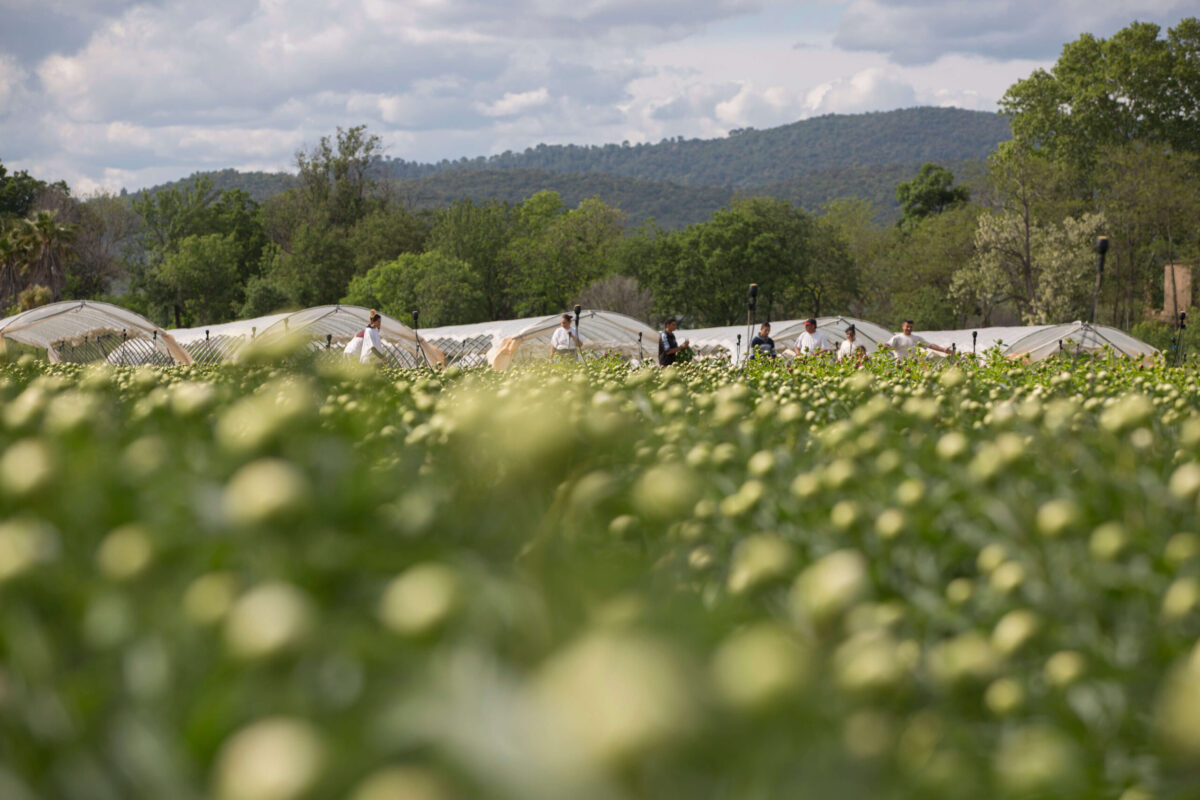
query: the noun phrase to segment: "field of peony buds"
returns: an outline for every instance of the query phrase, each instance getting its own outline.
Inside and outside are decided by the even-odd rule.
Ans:
[[[822,362],[634,370],[607,360],[493,371],[397,372],[324,361],[154,369],[45,364],[26,360],[0,367],[0,798],[7,800],[300,800],[307,797],[358,800],[613,800],[803,798],[1185,798],[1200,794],[1200,389],[1197,369],[1084,360],[1021,365],[995,359],[936,365],[880,359],[859,368]]]

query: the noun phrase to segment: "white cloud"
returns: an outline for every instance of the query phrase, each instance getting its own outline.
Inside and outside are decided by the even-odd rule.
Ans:
[[[957,0],[516,0],[203,0],[0,0],[7,13],[0,34],[0,157],[42,177],[113,187],[113,180],[154,181],[195,171],[251,164],[290,169],[295,151],[342,127],[364,124],[385,140],[391,156],[422,161],[524,149],[542,142],[579,144],[722,136],[735,127],[769,127],[820,113],[878,110],[917,104],[952,105],[989,110],[1012,82],[1053,61],[1062,43],[1077,38],[1080,18],[1104,36],[1136,17],[1167,20],[1197,0],[1146,0],[1136,7],[1131,2],[1000,0],[988,4]],[[1020,50],[1042,55],[1015,62],[1004,54]]]
[[[1073,40],[1085,31],[1106,37],[1136,20],[1171,25],[1182,15],[1196,13],[1196,0],[998,0],[989,3],[974,0],[849,0],[833,42],[841,48],[882,53],[895,63],[913,65],[932,63],[945,54],[974,54],[996,59],[1055,59],[1063,44]]]
[[[848,78],[826,83],[811,90],[806,99],[808,110],[814,114],[841,113],[858,113],[872,110],[910,107],[917,104],[916,92],[911,84],[903,79],[880,68],[868,68]]]
[[[498,100],[489,104],[480,103],[476,106],[485,116],[494,117],[511,116],[525,112],[537,107],[545,105],[549,99],[549,93],[545,87],[541,87],[535,90],[517,93],[507,92]]]

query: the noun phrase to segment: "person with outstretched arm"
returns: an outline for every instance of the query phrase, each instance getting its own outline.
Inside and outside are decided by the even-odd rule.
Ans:
[[[689,346],[690,342],[686,339],[682,344],[678,344],[674,333],[677,327],[677,321],[673,316],[666,320],[663,331],[660,336],[658,351],[658,362],[661,367],[669,366],[675,362],[678,353]]]
[[[913,333],[913,322],[910,318],[902,322],[901,332],[892,336],[888,341],[881,344],[881,348],[891,349],[894,353],[897,360],[902,360],[909,357],[914,357],[922,346],[946,354],[950,354],[951,350],[928,341],[922,337]]]

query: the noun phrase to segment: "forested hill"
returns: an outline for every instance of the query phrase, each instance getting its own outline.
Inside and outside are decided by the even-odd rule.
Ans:
[[[863,165],[919,164],[929,161],[942,163],[984,158],[1001,142],[1012,138],[1009,122],[998,114],[947,108],[926,107],[855,115],[829,115],[764,130],[742,129],[722,139],[707,140],[674,138],[655,144],[586,146],[541,144],[519,153],[508,152],[494,156],[426,164],[388,158],[383,162],[392,178],[418,178],[452,170],[485,169],[536,169],[564,173],[602,173],[695,186],[722,186],[742,188],[788,181],[813,172]]]
[[[441,208],[458,199],[520,201],[541,190],[557,191],[570,207],[593,195],[624,211],[631,226],[652,218],[663,227],[674,228],[705,220],[737,193],[785,198],[811,211],[833,198],[859,197],[873,202],[882,222],[898,218],[895,185],[912,177],[923,162],[932,161],[947,166],[962,180],[979,171],[982,159],[1011,135],[1007,121],[998,115],[957,109],[919,108],[857,115],[831,115],[761,131],[745,130],[717,140],[675,139],[652,145],[558,146],[540,145],[520,153],[423,164],[387,158],[379,162],[381,177],[388,177],[403,201],[413,208]],[[285,173],[242,173],[229,169],[208,173],[216,190],[240,188],[259,202],[296,185],[296,176]],[[149,189],[182,188],[186,180]]]

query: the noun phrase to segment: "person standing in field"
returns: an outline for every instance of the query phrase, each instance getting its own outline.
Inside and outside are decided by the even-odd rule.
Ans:
[[[380,337],[380,329],[382,322],[382,317],[376,310],[370,309],[368,325],[362,333],[362,339],[361,352],[359,357],[360,363],[368,363],[372,354],[382,363],[386,363]]]
[[[570,313],[563,313],[561,320],[561,327],[555,330],[551,338],[551,358],[556,359],[573,359],[577,357],[577,351],[582,348],[582,342],[575,327],[571,323],[572,319]]]
[[[845,338],[839,346],[837,353],[837,360],[841,361],[849,359],[853,357],[859,345],[856,341],[856,327],[852,324],[845,330]]]
[[[658,351],[658,362],[661,367],[669,366],[675,362],[678,353],[689,346],[690,342],[686,339],[682,344],[678,344],[674,333],[677,328],[677,321],[673,316],[666,320],[663,331],[660,336]]]
[[[892,349],[897,360],[902,360],[909,357],[915,357],[921,347],[926,347],[944,354],[950,354],[951,350],[928,341],[922,337],[913,333],[913,322],[910,318],[902,322],[901,332],[894,335],[886,342],[881,344],[880,347]]]
[[[763,322],[759,332],[751,341],[751,347],[750,352],[752,357],[756,355],[763,355],[772,358],[776,358],[775,341],[769,336],[771,328],[770,323]]]
[[[817,319],[810,318],[804,322],[804,330],[797,339],[795,350],[797,356],[822,353],[834,350],[834,346],[828,339],[823,332],[817,330]]]

